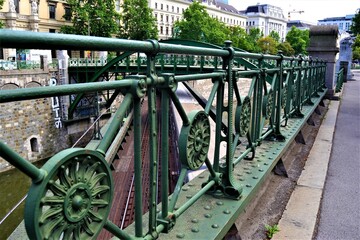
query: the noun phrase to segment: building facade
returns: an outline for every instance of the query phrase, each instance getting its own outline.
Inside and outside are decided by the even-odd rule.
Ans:
[[[193,1],[188,0],[149,0],[149,6],[153,11],[154,16],[157,22],[159,35],[159,39],[167,39],[172,37],[173,33],[173,27],[176,21],[181,20],[182,14],[185,10]],[[233,7],[225,3],[220,2],[212,0],[203,0],[202,3],[206,8],[208,13],[211,17],[215,18],[229,26],[239,26],[245,28],[246,26],[246,17]]]
[[[355,15],[353,14],[351,15],[347,15],[343,17],[336,17],[326,18],[322,20],[319,20],[317,25],[337,25],[339,30],[340,31],[344,31],[348,32],[350,31],[350,27],[352,23],[352,19],[353,19]]]
[[[284,15],[283,10],[279,7],[274,6],[266,4],[262,5],[258,4],[258,5],[249,6],[244,12],[247,17],[246,27],[248,31],[252,28],[259,28],[264,35],[267,36],[273,31],[277,32],[280,36],[280,40],[284,41],[286,34],[287,20]]]

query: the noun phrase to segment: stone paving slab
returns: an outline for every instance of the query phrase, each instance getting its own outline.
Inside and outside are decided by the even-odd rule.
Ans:
[[[332,101],[329,106],[329,109],[322,123],[315,141],[309,155],[303,171],[292,194],[280,221],[279,222],[278,226],[280,230],[272,239],[277,240],[295,240],[299,239],[306,240],[311,240],[315,229],[324,186],[331,152],[333,135],[335,130],[335,126],[339,105],[339,101]]]

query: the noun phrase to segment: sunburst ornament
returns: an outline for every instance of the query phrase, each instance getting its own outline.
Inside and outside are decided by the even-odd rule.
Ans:
[[[53,156],[42,168],[48,173],[42,182],[38,183],[33,183],[30,189],[26,203],[25,210],[25,226],[30,239],[95,239],[102,229],[107,219],[110,210],[113,192],[113,185],[110,168],[102,155],[96,151],[81,149],[67,149]]]

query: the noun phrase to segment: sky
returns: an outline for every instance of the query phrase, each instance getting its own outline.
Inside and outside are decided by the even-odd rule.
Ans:
[[[258,3],[263,4],[268,4],[282,8],[284,12],[285,17],[287,18],[288,12],[293,10],[298,11],[305,11],[301,14],[297,13],[291,13],[291,20],[301,20],[314,23],[325,18],[334,17],[342,17],[346,15],[355,14],[357,9],[360,8],[360,0],[229,0],[229,3],[239,10],[245,10],[248,6],[255,5]]]

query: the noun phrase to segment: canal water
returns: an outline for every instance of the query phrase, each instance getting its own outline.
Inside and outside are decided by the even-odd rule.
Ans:
[[[13,169],[0,173],[0,223],[2,220],[21,199],[26,195],[31,184],[31,179],[20,171],[16,169]],[[24,211],[25,199],[0,225],[0,239],[7,239],[8,237],[15,229],[24,218]],[[45,161],[45,160],[41,161],[36,163],[39,168]]]

